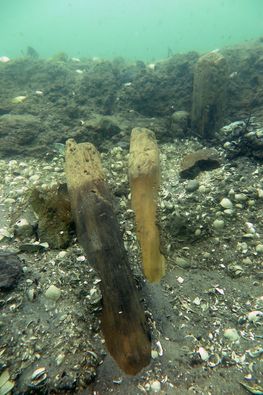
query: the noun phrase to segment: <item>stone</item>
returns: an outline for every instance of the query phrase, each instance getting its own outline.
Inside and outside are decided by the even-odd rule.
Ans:
[[[54,186],[50,186],[49,189],[44,192],[37,188],[32,191],[30,198],[30,203],[38,218],[37,236],[42,243],[47,242],[52,249],[64,249],[69,245],[71,238],[71,233],[73,224],[73,220],[70,205],[66,184],[59,184]]]
[[[154,393],[158,393],[161,389],[161,383],[157,380],[156,380],[152,382],[151,385],[151,389]]]
[[[196,177],[201,171],[205,171],[212,170],[220,166],[220,161],[219,156],[217,151],[213,149],[202,149],[191,153],[187,154],[183,159],[180,166],[181,168],[180,172],[180,176],[185,179],[187,178],[192,179]]]
[[[33,243],[24,243],[19,246],[19,251],[21,252],[34,253],[39,252],[43,252],[47,250],[49,246],[48,243],[40,243],[37,242]]]
[[[159,355],[157,351],[156,350],[152,350],[151,352],[151,356],[153,360],[154,359],[158,358]]]
[[[51,285],[45,292],[45,297],[48,299],[56,301],[60,298],[61,294],[61,290],[57,287],[55,285]]]
[[[261,129],[257,130],[254,130],[254,126],[250,125],[249,117],[247,121],[237,121],[225,126],[220,129],[218,136],[222,144],[226,151],[227,158],[232,159],[236,157],[246,155],[255,157],[256,159],[263,160],[263,133]]]
[[[40,135],[43,128],[40,121],[38,117],[28,114],[18,114],[8,113],[0,116],[0,126],[1,142],[0,151],[1,155],[8,157],[14,154],[18,155],[19,154],[24,155],[30,151],[30,147],[33,141]]]
[[[187,192],[192,192],[196,191],[199,187],[199,182],[196,180],[191,180],[186,184],[185,188]]]
[[[190,125],[190,116],[188,112],[186,111],[177,111],[172,114],[171,119],[171,130],[173,134],[174,137],[183,137],[186,135]]]
[[[225,224],[223,220],[217,219],[213,222],[213,226],[215,230],[222,230],[224,228]]]
[[[263,190],[261,189],[257,189],[257,196],[260,200],[261,199],[263,198]]]
[[[233,204],[230,199],[226,198],[224,198],[220,201],[220,205],[225,209],[227,209],[231,210],[233,208]]]
[[[233,342],[239,341],[240,337],[236,329],[234,328],[227,328],[229,329],[225,329],[224,333],[224,337],[229,340]]]
[[[178,266],[185,269],[189,268],[191,265],[191,263],[187,260],[183,258],[179,257],[177,257],[175,261],[177,266]]]
[[[29,301],[30,301],[32,302],[35,298],[36,294],[35,289],[31,288],[32,289],[29,289],[27,293]]]
[[[247,200],[247,196],[243,193],[238,193],[234,195],[235,200],[239,202],[243,202]]]
[[[19,218],[14,225],[14,236],[23,239],[33,236],[35,227],[34,227],[32,223],[31,224],[27,218]]]
[[[16,254],[8,252],[1,252],[0,255],[0,290],[4,291],[12,289],[16,286],[23,273],[22,266],[20,261]]]
[[[258,244],[256,247],[256,252],[259,254],[263,254],[263,244]]]
[[[208,192],[208,188],[204,185],[200,185],[199,190],[200,193],[204,193]]]

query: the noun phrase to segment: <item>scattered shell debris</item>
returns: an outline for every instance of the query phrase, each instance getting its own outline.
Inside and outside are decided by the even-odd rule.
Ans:
[[[247,170],[243,172],[243,182],[231,162],[222,162],[221,166],[198,174],[195,182],[185,187],[186,181],[179,177],[180,163],[183,155],[202,148],[196,138],[173,144],[160,145],[161,166],[163,170],[159,209],[159,223],[164,253],[167,257],[167,274],[157,288],[146,290],[140,267],[140,252],[135,233],[134,214],[131,209],[127,173],[127,150],[117,146],[101,155],[106,174],[116,200],[120,225],[132,268],[144,302],[152,335],[152,357],[150,366],[135,381],[134,393],[165,393],[172,390],[179,394],[182,382],[192,388],[194,376],[199,369],[210,377],[222,373],[239,388],[246,375],[250,374],[253,382],[259,380],[261,370],[263,310],[262,282],[263,268],[261,247],[263,243],[262,197],[259,192],[263,187],[263,167],[246,160]],[[20,390],[45,388],[63,392],[67,388],[80,391],[93,382],[94,388],[113,389],[125,392],[126,378],[118,373],[114,373],[110,383],[101,383],[100,371],[107,362],[105,342],[101,336],[99,315],[102,305],[99,279],[73,235],[71,246],[55,251],[28,231],[28,220],[17,227],[17,211],[23,212],[28,192],[35,187],[46,193],[50,186],[62,185],[65,181],[63,170],[63,154],[61,149],[50,161],[29,159],[5,161],[0,160],[0,196],[6,214],[0,219],[0,249],[16,251],[23,261],[23,276],[15,290],[0,296],[1,310],[0,324],[3,340],[0,350],[0,356],[9,372],[8,379],[2,384],[0,373],[0,390],[6,384]],[[205,390],[205,393],[215,394],[214,388]],[[13,323],[11,330],[8,324],[11,319]],[[15,339],[11,349],[11,339]]]

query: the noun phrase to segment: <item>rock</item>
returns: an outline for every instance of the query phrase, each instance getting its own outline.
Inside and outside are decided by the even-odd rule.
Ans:
[[[216,219],[213,223],[213,225],[214,229],[218,231],[218,230],[222,230],[224,228],[225,224],[223,220]]]
[[[240,337],[236,329],[234,328],[227,328],[229,329],[225,329],[224,333],[224,337],[229,340],[233,342],[237,341],[241,338]]]
[[[183,137],[186,135],[190,125],[190,116],[188,112],[184,111],[177,111],[172,114],[171,119],[171,130],[173,134],[174,137]]]
[[[14,104],[20,104],[24,102],[27,98],[27,96],[17,96],[13,98],[12,97],[11,103]]]
[[[223,146],[226,151],[227,157],[230,159],[243,155],[247,155],[255,157],[256,159],[263,160],[263,129],[256,129],[254,124],[251,121],[249,117],[246,121],[239,121],[233,122],[227,125],[220,129],[218,136]]]
[[[263,244],[258,244],[256,247],[256,252],[259,254],[263,254]]]
[[[199,187],[199,182],[196,180],[191,180],[186,184],[185,188],[187,192],[192,192],[196,191]]]
[[[233,204],[230,199],[226,198],[224,198],[220,201],[220,205],[225,209],[231,210],[233,208]]]
[[[23,272],[21,263],[19,259],[16,255],[17,254],[6,252],[1,252],[0,255],[0,290],[4,290],[3,291],[12,289],[16,286]]]
[[[40,135],[43,128],[38,117],[28,114],[5,114],[0,117],[0,128],[1,140],[0,153],[8,157],[14,154],[21,154],[25,155],[25,153],[30,151],[30,147],[37,137]]]
[[[119,134],[121,130],[116,117],[111,115],[105,116],[100,114],[96,114],[93,118],[85,122],[85,128],[89,137],[87,137],[88,141],[92,142],[99,147],[102,142],[108,139],[112,139],[116,138]]]
[[[235,200],[239,202],[243,202],[247,200],[247,196],[243,193],[238,193],[234,195]]]
[[[257,196],[260,200],[261,199],[263,198],[263,190],[261,189],[257,189]]]
[[[191,265],[191,263],[187,260],[183,258],[179,257],[177,257],[175,262],[177,263],[175,264],[184,269],[185,269],[189,268]]]
[[[153,350],[152,349],[151,354],[152,359],[154,359],[158,358],[159,355],[158,352],[159,351]]]
[[[32,288],[28,290],[27,295],[30,302],[31,300],[31,302],[35,299],[36,295],[36,293],[35,289]]]
[[[71,211],[68,193],[67,191],[66,184],[57,184],[59,185],[52,186],[44,192],[37,188],[32,191],[29,202],[36,213],[38,217],[38,226],[37,231],[38,237],[41,242],[46,242],[51,248],[58,249],[65,248],[69,245],[71,238],[71,234],[73,221]]]
[[[151,385],[151,389],[154,393],[158,393],[161,389],[161,383],[157,380],[156,380],[152,382]]]
[[[49,246],[48,247],[48,243],[41,243],[35,242],[37,243],[25,243],[20,245],[19,247],[19,251],[23,252],[34,253],[39,252],[43,252],[47,250]]]
[[[209,191],[209,189],[204,185],[200,185],[199,190],[200,193],[205,193]]]
[[[182,161],[181,164],[180,176],[183,178],[188,178],[192,179],[196,177],[201,171],[211,170],[220,167],[220,161],[219,156],[216,150],[212,149],[202,149],[191,153],[185,156]]]
[[[28,208],[19,219],[18,217],[14,225],[14,236],[19,238],[23,240],[24,239],[31,237],[35,234],[37,226],[37,218],[34,212]]]
[[[60,298],[61,294],[61,290],[57,287],[55,285],[51,285],[45,292],[45,297],[48,299],[56,301]]]

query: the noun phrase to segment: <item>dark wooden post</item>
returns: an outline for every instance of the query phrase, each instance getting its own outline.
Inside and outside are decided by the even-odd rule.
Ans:
[[[65,169],[72,210],[75,219],[79,242],[84,249],[89,261],[93,265],[101,279],[100,285],[103,298],[102,329],[108,350],[121,368],[127,373],[132,375],[137,373],[150,362],[151,350],[150,336],[148,331],[144,312],[139,300],[138,293],[128,261],[116,217],[113,210],[112,195],[105,181],[99,155],[94,146],[88,143],[78,144],[71,138],[66,144],[65,163]]]

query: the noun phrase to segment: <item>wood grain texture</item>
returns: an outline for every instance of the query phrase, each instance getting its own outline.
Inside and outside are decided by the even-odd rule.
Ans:
[[[84,249],[89,262],[93,265],[101,279],[100,285],[103,298],[102,329],[108,350],[121,368],[127,373],[133,375],[149,364],[151,353],[151,343],[144,312],[140,302],[134,279],[131,271],[116,217],[113,208],[113,197],[105,181],[99,155],[94,146],[88,143],[77,144],[71,138],[66,144],[65,165],[65,170],[72,208],[77,230],[79,241]]]
[[[134,128],[131,135],[129,161],[129,180],[131,189],[132,203],[132,207],[135,212],[137,236],[141,247],[144,274],[149,281],[154,282],[159,281],[165,273],[165,260],[163,256],[160,252],[160,243],[159,230],[156,224],[157,206],[158,194],[160,183],[160,173],[159,152],[154,132],[144,128]]]

